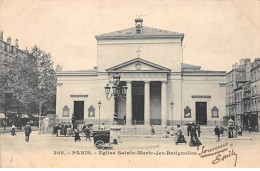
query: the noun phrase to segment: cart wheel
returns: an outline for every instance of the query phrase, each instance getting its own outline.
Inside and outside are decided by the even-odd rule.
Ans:
[[[105,144],[104,141],[100,140],[98,140],[95,144],[96,148],[101,149],[103,149]]]

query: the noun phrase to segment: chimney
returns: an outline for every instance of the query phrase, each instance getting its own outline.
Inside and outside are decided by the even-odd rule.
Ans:
[[[143,19],[139,18],[138,18],[136,19],[135,20],[136,32],[137,34],[141,34],[143,30],[142,25]]]
[[[240,61],[240,66],[244,66],[245,65],[245,61],[246,60],[242,59]]]
[[[232,65],[232,70],[235,69],[235,64]]]
[[[18,39],[16,39],[15,44],[16,48],[20,47],[18,45]]]
[[[250,81],[251,75],[251,70],[252,66],[251,68],[251,62],[249,58],[248,57],[245,61],[246,75],[246,81]]]
[[[238,67],[238,63],[236,61],[235,65],[235,69],[239,68]]]
[[[3,40],[3,31],[1,31],[0,34],[0,40],[4,41]]]
[[[7,44],[10,44],[11,46],[11,37],[8,37],[7,40]]]

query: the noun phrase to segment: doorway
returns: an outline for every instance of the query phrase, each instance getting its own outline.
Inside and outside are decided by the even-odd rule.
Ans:
[[[196,102],[196,123],[199,123],[201,125],[207,125],[207,102]]]
[[[134,82],[132,82],[132,123],[135,124],[143,125],[144,123],[144,82],[136,81]]]
[[[84,119],[84,101],[74,101],[74,111],[75,121],[78,122],[83,121]]]

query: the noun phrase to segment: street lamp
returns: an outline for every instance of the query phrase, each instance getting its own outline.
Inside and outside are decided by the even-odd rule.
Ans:
[[[101,102],[99,100],[98,104],[99,110],[99,130],[100,128],[100,114]]]
[[[127,86],[123,86],[118,83],[120,83],[120,79],[121,77],[117,72],[114,76],[113,74],[113,81],[112,92],[110,95],[110,90],[111,88],[108,83],[106,87],[104,87],[105,89],[106,98],[109,100],[114,96],[114,117],[113,124],[117,124],[117,99],[120,98],[124,99],[126,97],[127,91],[128,86],[127,88]]]
[[[171,105],[172,115],[171,122],[172,128],[173,130],[173,111],[174,103],[172,102],[169,104]]]
[[[41,134],[40,121],[41,114],[41,110],[43,103],[43,102],[40,98],[39,101],[39,134]],[[43,85],[42,81],[41,81],[38,87],[39,92],[41,89],[42,91],[42,83]]]

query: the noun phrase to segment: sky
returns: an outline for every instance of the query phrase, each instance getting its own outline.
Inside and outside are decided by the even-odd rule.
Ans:
[[[183,62],[190,64],[202,66],[203,70],[231,71],[233,64],[243,58],[260,58],[260,0],[195,0],[102,0],[0,0],[0,30],[4,32],[4,40],[11,36],[14,45],[16,37],[19,41],[19,46],[21,49],[30,48],[36,45],[45,51],[51,53],[55,65],[60,64],[64,70],[84,70],[91,69],[97,65],[97,43],[95,35],[111,32],[132,27],[134,27],[134,19],[141,14],[144,21],[144,26],[179,32],[185,34],[183,45]]]

